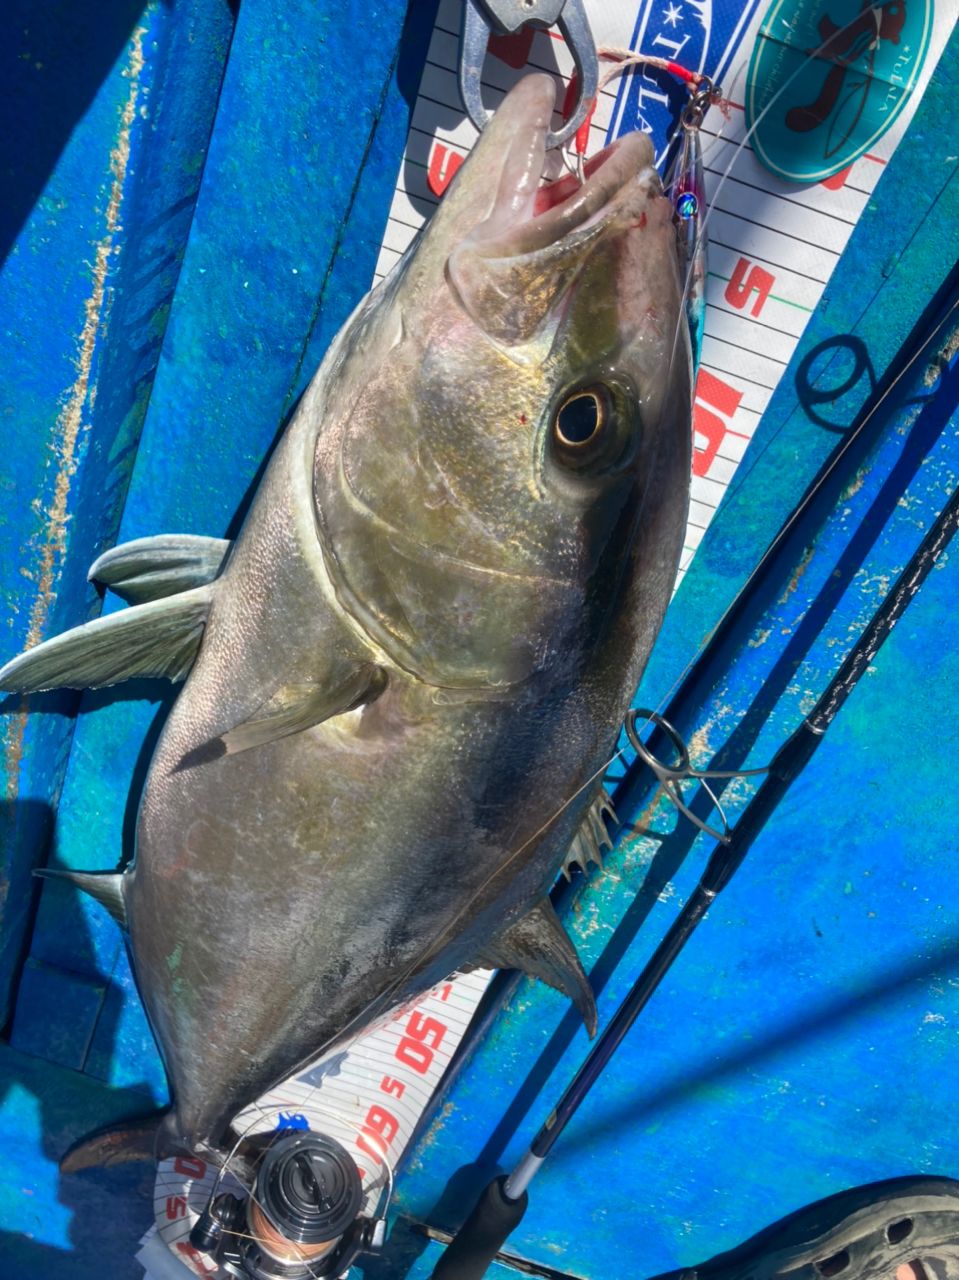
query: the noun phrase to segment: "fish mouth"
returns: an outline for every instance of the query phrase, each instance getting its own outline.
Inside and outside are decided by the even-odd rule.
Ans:
[[[554,82],[546,75],[534,75],[521,82],[504,103],[512,122],[496,197],[488,218],[475,229],[470,239],[483,256],[509,256],[534,253],[618,221],[619,214],[636,212],[652,199],[662,198],[662,187],[655,168],[651,142],[644,133],[634,132],[624,135],[585,162],[583,181],[572,173],[550,183],[542,180],[555,97]]]
[[[542,181],[555,96],[553,79],[543,74],[522,79],[506,97],[467,163],[467,198],[484,206],[482,214],[448,256],[446,277],[461,307],[487,339],[513,352],[549,341],[569,311],[575,283],[596,251],[608,240],[656,239],[657,247],[671,213],[653,164],[652,146],[646,134],[626,134],[586,162],[582,181],[572,174],[552,184]],[[622,253],[614,272],[635,270],[636,253]]]

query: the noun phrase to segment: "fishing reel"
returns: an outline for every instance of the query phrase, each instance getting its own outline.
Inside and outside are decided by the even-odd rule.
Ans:
[[[359,1253],[379,1250],[385,1238],[385,1218],[379,1215],[385,1207],[381,1202],[377,1216],[361,1216],[363,1193],[358,1169],[346,1149],[331,1138],[304,1130],[283,1134],[272,1143],[259,1163],[251,1193],[245,1200],[229,1192],[218,1194],[216,1186],[190,1234],[190,1243],[238,1280],[318,1280],[346,1275]]]

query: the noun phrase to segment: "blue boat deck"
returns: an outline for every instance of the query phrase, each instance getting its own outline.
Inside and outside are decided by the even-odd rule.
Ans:
[[[18,205],[5,215],[10,251],[0,283],[0,306],[8,320],[2,406],[7,429],[0,525],[4,658],[100,609],[84,574],[97,553],[120,540],[170,531],[226,536],[235,531],[265,455],[326,346],[372,276],[431,18],[431,6],[369,5],[202,1],[189,8],[150,3],[73,6],[76,31],[18,1],[9,18],[15,66],[7,103],[43,103]],[[959,904],[955,898],[959,651],[954,639],[959,550],[944,557],[823,744],[532,1188],[530,1212],[508,1248],[539,1266],[582,1277],[643,1276],[706,1259],[798,1206],[842,1187],[910,1171],[959,1175],[959,1137],[950,1124],[959,1044]],[[61,1177],[55,1159],[76,1136],[163,1102],[166,1086],[115,925],[61,884],[36,885],[30,870],[44,862],[102,870],[129,856],[138,787],[170,695],[162,685],[32,699],[29,718],[8,698],[2,728],[0,984],[8,1041],[0,1046],[0,1267],[4,1279],[139,1277],[133,1253],[152,1216],[152,1171],[141,1165]],[[638,702],[658,707],[880,380],[958,296],[959,184],[955,146],[959,43],[954,36],[919,110],[839,264],[732,487],[674,601]],[[762,765],[801,719],[956,483],[959,470],[956,316],[937,362],[919,359],[888,397],[832,494],[824,493],[710,664],[686,690],[678,723],[701,764]],[[588,1047],[577,1021],[555,994],[516,981],[502,983],[503,1007],[465,1057],[400,1174],[392,1243],[369,1275],[427,1277],[438,1252],[416,1225],[455,1228],[490,1170],[514,1162]],[[697,880],[709,844],[640,785],[625,801],[636,831],[568,898],[569,922],[607,1018]],[[83,60],[78,32],[98,26],[98,61]],[[355,78],[355,31],[376,24]],[[750,793],[738,782],[724,793],[733,816]]]

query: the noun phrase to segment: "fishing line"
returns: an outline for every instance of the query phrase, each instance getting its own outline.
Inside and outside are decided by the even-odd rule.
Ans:
[[[411,977],[435,958],[473,904],[512,864],[531,844],[542,836],[590,786],[604,776],[612,766],[626,754],[626,746],[621,746],[568,797],[552,813],[531,836],[510,853],[507,859],[471,896],[449,924],[444,927],[417,959],[382,992],[348,1020],[340,1030],[322,1043],[311,1057],[300,1064],[299,1070],[342,1040],[349,1032],[378,1008],[388,1013],[387,1001]],[[639,741],[636,722],[640,715],[646,716],[642,726],[663,725],[662,712],[702,655],[808,506],[812,498],[838,464],[841,457],[894,388],[919,357],[922,351],[917,351],[893,380],[853,434],[844,441],[842,449],[784,524],[745,583],[661,699],[655,710],[637,712],[630,723],[633,733],[626,736]],[[823,53],[827,42],[808,54],[806,60],[784,82],[756,118],[735,147],[708,204],[699,229],[700,238],[705,236],[715,204],[741,152],[747,145],[762,121],[801,73],[807,62]],[[704,83],[715,92],[707,76],[681,68],[662,59],[645,56],[630,50],[623,51],[613,50],[611,56],[624,55],[615,67],[611,68],[599,86],[600,92],[612,77],[644,63],[664,68],[697,88]],[[667,387],[670,382],[679,348],[683,325],[687,324],[686,307],[694,272],[691,259],[686,265],[685,277],[679,300],[679,312],[673,336],[666,378]],[[235,1159],[242,1141],[253,1129],[254,1121],[240,1136],[217,1175],[217,1186],[231,1161]],[[728,835],[728,826],[723,813],[724,833],[717,833],[691,815],[686,805],[676,804],[679,808],[706,830],[722,839]],[[709,776],[738,776],[738,772],[732,775],[693,770],[682,773],[682,777],[693,777],[700,781]],[[655,761],[657,775],[671,775],[676,771],[660,762],[646,749],[646,758]],[[640,521],[637,517],[627,541],[627,550],[638,533]],[[392,1185],[392,1169],[384,1154],[383,1163]],[[872,11],[878,38],[879,24],[877,9]],[[318,1082],[312,1086],[308,1101],[320,1086]],[[863,19],[860,13],[847,27]],[[721,130],[714,136],[717,143],[721,135]],[[641,511],[643,504],[642,500],[636,510]],[[585,152],[580,157],[585,164]],[[751,774],[765,770],[751,770]],[[635,748],[635,740],[629,743]]]
[[[619,747],[608,760],[555,809],[534,834],[509,855],[505,863],[489,876],[450,923],[437,936],[407,969],[402,972],[386,989],[359,1011],[334,1035],[321,1044],[315,1055],[319,1057],[377,1008],[383,1008],[390,997],[411,977],[437,955],[463,917],[476,900],[503,871],[507,869],[526,848],[549,829],[589,786],[606,774],[611,766],[625,755],[625,747]],[[769,101],[736,147],[713,197],[717,196],[739,155],[763,119],[803,70],[804,62],[786,80]],[[668,384],[679,347],[682,325],[686,324],[685,307],[693,274],[687,263],[685,282],[680,296],[679,313],[667,370]],[[661,713],[672,696],[735,604],[735,599],[658,704],[656,712]],[[701,234],[705,235],[712,209],[708,206],[701,225]],[[627,548],[638,533],[638,518],[627,542]],[[817,56],[825,47],[825,42],[807,56],[807,61]],[[624,69],[618,64],[614,72]],[[653,723],[650,716],[645,724]],[[700,73],[685,72],[690,76]],[[642,500],[637,509],[642,510]],[[643,501],[647,491],[644,487]]]
[[[615,77],[643,66],[649,66],[667,73],[686,85],[694,96],[702,90],[704,85],[712,89],[712,81],[703,73],[690,70],[678,63],[659,56],[639,53],[627,48],[612,46],[602,46],[597,51],[598,58],[615,64],[600,73],[595,98],[578,130],[557,149],[567,170],[581,182],[585,181],[585,165],[589,134],[599,97]],[[577,83],[575,70],[570,80],[570,89]],[[717,92],[714,104],[721,105],[721,99]]]
[[[315,1056],[320,1056],[372,1010],[381,1005],[406,981],[438,954],[462,917],[485,890],[531,843],[542,835],[583,792],[606,773],[612,764],[624,754],[625,748],[620,748],[579,787],[540,827],[509,855],[507,861],[489,876],[467,901],[453,920],[417,958],[415,962],[394,981],[389,987],[349,1020],[340,1031],[321,1045]]]
[[[674,695],[747,591],[761,574],[769,560],[804,513],[808,505],[845,453],[844,447],[830,466],[787,519],[745,583],[661,698],[654,712],[647,715],[646,726],[653,722],[654,715],[660,716]],[[766,116],[805,68],[806,64],[823,53],[832,38],[860,22],[863,15],[858,13],[846,26],[808,54],[806,60],[793,71],[759,113],[737,144],[707,204],[706,210],[698,234],[704,239],[718,199],[740,155]],[[676,357],[694,272],[691,260],[687,267],[669,367],[670,371]],[[845,443],[850,445],[922,352],[916,351]],[[637,52],[625,50],[630,62],[625,59],[608,73],[601,83],[605,85],[614,74],[630,70],[645,62],[659,66],[666,60],[647,57]],[[876,25],[875,40],[879,39],[880,25],[879,11],[875,7],[869,11]],[[767,449],[782,431],[781,426],[765,444]],[[685,72],[690,80],[699,73]],[[675,64],[668,64],[665,69],[672,71]],[[699,76],[710,84],[708,77]],[[721,134],[720,130],[716,135],[717,142]]]

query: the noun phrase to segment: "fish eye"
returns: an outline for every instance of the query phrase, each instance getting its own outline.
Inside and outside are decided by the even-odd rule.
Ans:
[[[601,434],[609,416],[610,407],[606,389],[598,385],[584,388],[570,395],[559,408],[554,418],[554,433],[559,444],[568,448],[575,448],[587,445]]]
[[[552,413],[550,457],[563,471],[579,473],[585,477],[594,477],[616,471],[626,464],[638,446],[639,424],[635,406],[636,397],[627,383],[618,380],[595,382],[568,390]]]

